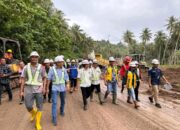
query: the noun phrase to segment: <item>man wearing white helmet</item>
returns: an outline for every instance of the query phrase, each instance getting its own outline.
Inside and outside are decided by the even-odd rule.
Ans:
[[[102,105],[103,103],[101,95],[100,81],[101,75],[101,71],[99,67],[98,68],[98,63],[96,59],[94,59],[93,62],[93,66],[91,70],[92,72],[92,77],[91,90],[92,88],[91,92],[91,96],[90,97],[92,101],[93,97],[94,89],[96,89],[96,93],[97,92],[100,104]]]
[[[54,63],[53,59],[50,59],[50,65],[51,67],[55,64]]]
[[[136,83],[135,93],[136,101],[140,102],[139,97],[139,89],[141,78],[141,71],[139,67],[139,62],[138,61],[134,61],[134,62],[136,65],[136,72],[137,76]]]
[[[137,103],[135,96],[135,94],[134,89],[135,89],[137,85],[136,84],[137,82],[136,81],[137,79],[136,66],[135,62],[131,62],[130,64],[130,68],[127,73],[127,80],[126,85],[128,92],[128,97],[127,102],[131,104],[133,103],[129,100],[132,98],[135,106],[133,106],[137,109],[139,106]]]
[[[165,82],[169,84],[169,83],[163,74],[161,70],[161,69],[158,68],[159,64],[159,61],[157,59],[153,59],[152,62],[152,67],[148,72],[149,82],[149,86],[152,90],[152,94],[149,98],[150,102],[153,103],[155,99],[155,106],[159,108],[161,108],[161,104],[160,106],[158,98],[159,92],[160,79],[162,78],[166,81]]]
[[[82,63],[83,68],[80,69],[78,73],[78,86],[82,87],[81,88],[82,95],[84,107],[84,110],[87,110],[87,104],[88,106],[87,97],[88,99],[91,93],[91,82],[92,74],[90,69],[89,68],[89,61],[87,60],[83,60]]]
[[[48,85],[50,85],[51,80],[52,82],[52,120],[54,125],[56,126],[57,124],[57,96],[60,96],[61,105],[60,108],[60,115],[63,116],[65,115],[64,111],[65,103],[66,91],[66,87],[68,90],[69,86],[69,77],[66,70],[63,65],[64,65],[64,60],[62,56],[57,56],[54,61],[55,62],[55,66],[51,67],[50,71],[49,69],[48,78]]]
[[[77,61],[73,60],[72,59],[71,64],[69,70],[70,68],[69,72],[69,76],[71,84],[71,85],[70,93],[74,93],[72,92],[78,89],[76,87],[77,85],[77,78],[78,72],[77,67],[75,63]]]
[[[51,99],[52,87],[52,83],[51,81],[49,86],[45,86],[48,87],[49,87],[49,92],[45,94],[44,95],[44,103],[46,100],[46,94],[48,94],[48,102],[51,103]],[[49,59],[45,59],[44,62],[46,73],[48,74],[49,71],[51,67],[50,65],[51,61]]]
[[[118,80],[119,80],[118,75],[118,71],[116,65],[115,67],[115,63],[116,59],[115,61],[114,57],[109,57],[109,65],[106,71],[105,78],[105,83],[107,86],[107,90],[104,97],[104,100],[106,100],[110,92],[112,92],[113,96],[113,98],[112,103],[116,105],[118,105],[117,100],[117,94]]]
[[[42,115],[43,101],[43,93],[45,93],[46,79],[47,76],[45,70],[42,66],[42,65],[38,63],[40,55],[35,51],[33,51],[30,55],[30,63],[28,63],[24,68],[21,77],[22,77],[21,90],[21,96],[23,96],[25,91],[25,104],[28,111],[30,112],[31,116],[31,121],[37,120],[36,121],[36,129],[38,130],[42,130],[40,123]],[[33,108],[34,102],[35,100],[37,109]]]

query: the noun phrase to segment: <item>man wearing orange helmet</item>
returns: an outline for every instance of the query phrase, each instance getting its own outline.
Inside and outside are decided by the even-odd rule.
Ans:
[[[122,86],[121,93],[123,93],[124,87],[126,84],[126,74],[129,69],[129,63],[131,62],[132,58],[128,56],[125,56],[123,60],[123,64],[119,72],[120,76],[121,74]]]

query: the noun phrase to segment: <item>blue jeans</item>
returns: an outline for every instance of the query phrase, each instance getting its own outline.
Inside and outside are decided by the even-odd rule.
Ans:
[[[65,90],[64,92],[60,92],[52,90],[52,116],[55,120],[57,116],[57,96],[60,96],[60,100],[61,104],[60,109],[60,114],[64,114],[65,100],[66,94]]]
[[[117,85],[118,87],[117,82],[108,82],[107,86],[107,90],[108,92],[117,93]]]
[[[134,88],[132,87],[133,88],[128,88],[128,96],[134,100],[132,101],[136,101]]]

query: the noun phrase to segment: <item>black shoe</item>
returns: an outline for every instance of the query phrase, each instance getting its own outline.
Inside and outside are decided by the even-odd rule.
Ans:
[[[52,102],[49,98],[48,103],[52,103]]]
[[[25,102],[21,100],[19,103],[21,105]]]
[[[84,111],[88,110],[87,109],[87,105],[84,106]]]
[[[156,103],[155,106],[158,108],[162,108],[160,104]]]
[[[59,114],[63,117],[66,115],[64,114],[66,113],[62,112]]]
[[[135,101],[140,102],[140,100],[138,99]]]
[[[153,103],[153,98],[151,97],[149,97],[150,102]]]

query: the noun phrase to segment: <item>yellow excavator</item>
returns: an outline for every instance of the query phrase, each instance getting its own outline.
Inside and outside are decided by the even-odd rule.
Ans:
[[[19,87],[19,61],[23,59],[22,58],[21,49],[19,41],[14,40],[6,38],[0,37],[0,58],[4,57],[6,53],[6,50],[9,49],[14,49],[13,52],[13,58],[10,60],[12,61],[7,63],[9,66],[12,72],[12,75],[10,77],[10,84],[11,88],[14,88]]]

